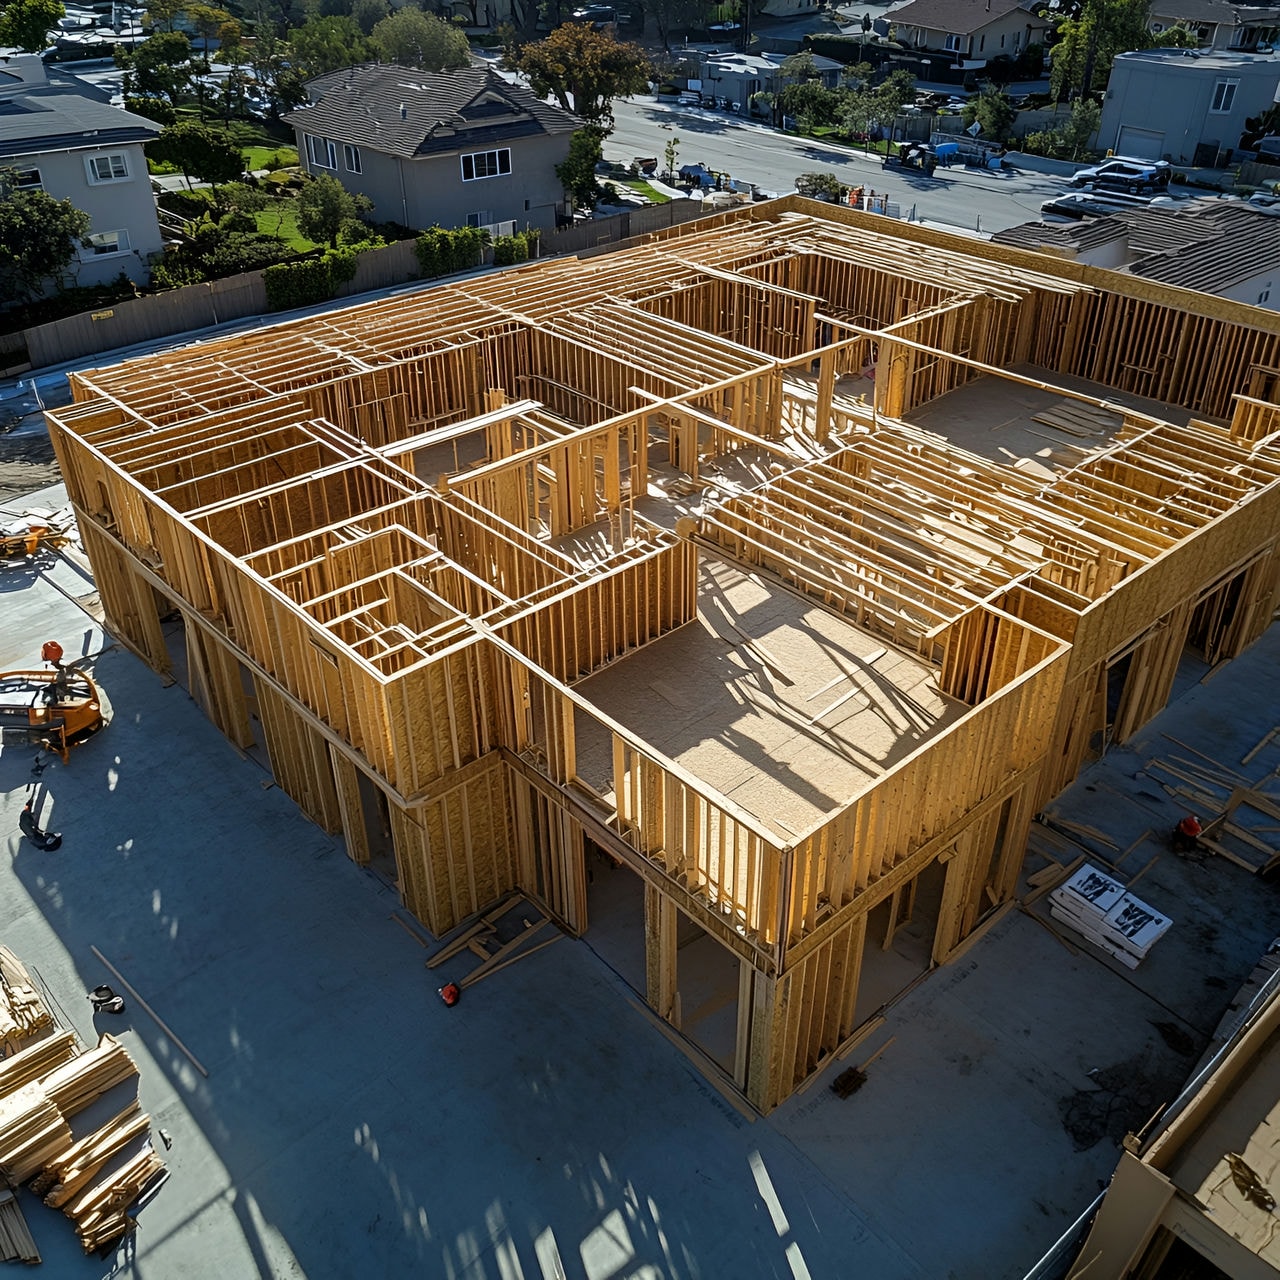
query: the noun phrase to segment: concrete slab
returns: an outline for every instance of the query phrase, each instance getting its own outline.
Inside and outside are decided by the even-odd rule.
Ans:
[[[85,992],[107,977],[88,949],[97,944],[209,1069],[202,1078],[137,1005],[101,1026],[119,1032],[142,1069],[142,1102],[173,1138],[170,1179],[141,1212],[136,1240],[115,1259],[82,1258],[66,1221],[23,1195],[50,1276],[423,1276],[478,1278],[779,1276],[989,1279],[1020,1274],[1086,1205],[1115,1164],[1117,1139],[1169,1098],[1234,990],[1280,925],[1278,892],[1230,864],[1162,858],[1142,877],[1140,894],[1176,922],[1134,973],[1076,939],[1070,950],[1040,922],[1014,911],[953,965],[932,975],[888,1011],[887,1026],[767,1119],[750,1122],[653,1025],[620,979],[583,943],[565,940],[471,988],[451,1011],[434,994],[450,969],[424,970],[424,948],[391,918],[398,905],[383,880],[360,869],[208,724],[179,685],[167,686],[103,634],[59,587],[65,569],[0,571],[0,668],[31,662],[47,637],[92,653],[115,718],[103,734],[41,776],[64,847],[45,855],[20,842],[15,821],[31,779],[29,747],[0,748],[0,937],[36,969],[82,1036],[95,1034]],[[1134,835],[1172,825],[1180,810],[1143,771],[1167,731],[1232,768],[1274,723],[1280,700],[1280,631],[1274,629],[1241,659],[1190,691],[1124,751],[1112,751],[1054,805],[1069,820]],[[825,1086],[894,1034],[860,1092],[840,1102]],[[1278,743],[1245,771],[1259,782],[1280,764]],[[1143,845],[1120,868],[1131,875],[1151,857]]]

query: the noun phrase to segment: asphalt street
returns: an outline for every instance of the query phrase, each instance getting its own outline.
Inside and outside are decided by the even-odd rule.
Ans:
[[[677,137],[677,165],[699,163],[772,192],[791,192],[800,173],[830,170],[846,185],[862,184],[900,204],[904,217],[914,208],[917,219],[945,223],[961,228],[991,232],[1038,218],[1041,202],[1068,189],[1065,179],[1037,173],[1004,170],[998,173],[960,166],[937,170],[934,177],[882,165],[879,157],[866,155],[854,148],[785,135],[761,125],[738,120],[724,112],[684,108],[642,97],[614,102],[615,129],[604,145],[605,158],[626,163],[637,157],[656,157],[662,167],[667,143]]]

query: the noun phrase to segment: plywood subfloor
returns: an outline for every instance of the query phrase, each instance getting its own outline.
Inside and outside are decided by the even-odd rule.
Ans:
[[[699,619],[580,683],[577,690],[603,711],[788,840],[864,790],[868,784],[966,711],[965,706],[938,693],[932,667],[891,647],[870,665],[865,660],[884,648],[883,643],[787,590],[767,583],[726,562],[706,556],[700,569]],[[578,774],[606,797],[613,794],[611,745],[604,729],[580,711],[576,726]],[[853,672],[862,690],[813,724],[815,717],[854,689]],[[756,640],[756,649],[744,646],[734,624]]]
[[[948,438],[951,442],[987,458],[1012,464],[1016,459],[1026,458],[1055,470],[1076,465],[1083,455],[1107,444],[1120,424],[1120,413],[1114,415],[1114,429],[1081,436],[1035,419],[1039,416],[1066,407],[1088,411],[1089,406],[1047,390],[992,376],[983,376],[906,414],[907,421]],[[1014,372],[1083,393],[1184,426],[1192,415],[1182,408],[1111,389],[1099,383],[1030,365],[1021,365]]]

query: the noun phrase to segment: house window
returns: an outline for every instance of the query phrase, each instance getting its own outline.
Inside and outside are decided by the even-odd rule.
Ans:
[[[981,36],[979,44],[979,52],[983,52],[985,45],[985,36]]]
[[[15,189],[20,190],[41,189],[43,184],[39,168],[29,167],[23,167],[12,170]]]
[[[960,52],[962,48],[962,37],[954,34],[947,34],[945,37],[945,48],[947,51]]]
[[[335,143],[327,139],[306,134],[306,145],[309,162],[315,167],[333,170],[337,169],[337,156]]]
[[[464,154],[461,157],[462,177],[463,181],[470,181],[511,174],[511,153],[509,147],[499,150]]]
[[[358,147],[347,144],[343,144],[344,161],[347,172],[359,174],[362,172],[360,151]]]
[[[473,228],[479,228],[491,226],[495,220],[493,212],[489,210],[483,210],[466,214],[466,226]]]
[[[98,257],[129,252],[129,238],[127,229],[109,232],[95,233],[88,236],[80,252],[81,259],[86,261]]]
[[[130,175],[126,156],[122,153],[100,153],[86,157],[86,167],[89,181],[94,184],[101,184],[128,180]]]
[[[1215,86],[1210,111],[1217,113],[1226,113],[1231,110],[1239,80],[1218,80]]]

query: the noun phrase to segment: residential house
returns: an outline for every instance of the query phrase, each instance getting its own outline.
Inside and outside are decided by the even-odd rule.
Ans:
[[[350,191],[370,197],[376,218],[415,227],[478,225],[500,233],[528,226],[550,230],[571,212],[555,167],[567,158],[571,135],[582,123],[570,113],[541,101],[525,87],[510,83],[485,66],[435,74],[398,66],[364,65],[321,76],[307,84],[311,102],[282,116],[295,129],[301,161],[310,173],[334,176]]]
[[[781,67],[789,55],[778,53],[748,54],[730,52],[700,55],[696,79],[689,79],[689,89],[698,89],[705,98],[723,99],[736,104],[744,115],[748,111],[751,97],[758,92],[778,93],[788,81],[781,73]],[[819,81],[827,88],[836,88],[843,65],[832,59],[814,55],[813,64]]]
[[[1017,58],[1030,44],[1042,43],[1051,25],[1038,11],[1043,7],[1032,0],[913,0],[890,15],[897,41],[909,48],[949,54],[954,63],[967,69],[981,69],[991,59],[1001,56]]]
[[[159,134],[160,126],[142,117],[48,83],[43,63],[37,55],[0,55],[0,166],[17,171],[19,187],[40,188],[57,199],[68,199],[92,218],[91,237],[68,275],[75,284],[92,285],[108,282],[123,273],[140,285],[149,281],[149,260],[164,249],[143,149],[144,144]]]
[[[1251,52],[1268,50],[1280,36],[1280,7],[1232,4],[1225,0],[1152,0],[1149,28],[1156,34],[1181,23],[1196,33],[1202,48]]]
[[[1119,154],[1145,158],[1165,158],[1176,164],[1211,166],[1230,162],[1230,153],[1238,147],[1248,119],[1266,112],[1275,102],[1280,83],[1280,55],[1241,52],[1158,48],[1121,54],[1114,60],[1101,119],[1098,144]]]
[[[1103,267],[1273,310],[1280,310],[1280,216],[1244,202],[1205,198],[1177,206],[1146,206],[1124,211],[1107,218],[1087,219],[1071,225],[1027,223],[995,233],[993,241],[1021,248],[1037,249],[1094,266]]]

